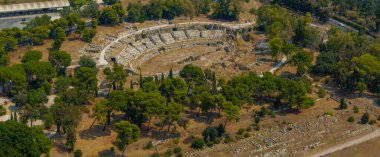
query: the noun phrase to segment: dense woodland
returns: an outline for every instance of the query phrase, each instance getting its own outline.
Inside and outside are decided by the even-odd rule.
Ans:
[[[368,31],[376,35],[380,30],[380,0],[274,0],[271,2],[275,3],[280,4],[284,6],[303,13],[309,12],[316,16],[321,21],[325,22],[331,17],[343,22],[361,31]]]
[[[281,78],[267,72],[261,77],[254,73],[247,72],[228,80],[218,77],[211,69],[204,69],[188,64],[179,73],[179,77],[175,77],[172,70],[160,76],[140,76],[139,80],[131,81],[130,88],[126,88],[128,74],[122,67],[116,64],[102,70],[108,81],[109,93],[104,100],[95,104],[91,111],[86,107],[98,94],[98,71],[95,61],[91,58],[84,56],[80,58],[79,67],[72,73],[66,73],[66,68],[72,63],[70,54],[59,49],[69,34],[88,42],[95,36],[97,24],[114,25],[124,21],[139,22],[155,19],[171,19],[178,16],[190,16],[209,13],[213,18],[238,19],[240,1],[176,1],[152,0],[148,4],[132,3],[126,8],[115,1],[109,0],[103,10],[99,11],[96,3],[89,1],[87,7],[82,12],[74,8],[84,5],[78,1],[71,1],[73,8],[62,12],[62,18],[53,21],[47,16],[38,17],[27,23],[24,29],[13,28],[2,30],[0,34],[0,81],[5,93],[16,103],[17,111],[13,113],[10,121],[0,123],[0,138],[9,141],[0,141],[0,145],[5,148],[19,144],[11,149],[0,149],[0,156],[38,156],[49,151],[51,143],[42,133],[42,129],[32,124],[37,120],[42,120],[45,128],[56,127],[59,136],[65,137],[68,150],[75,151],[77,128],[83,114],[89,114],[94,118],[93,125],[98,124],[102,125],[104,130],[109,129],[114,114],[124,114],[124,119],[115,123],[114,128],[118,134],[116,142],[118,149],[124,152],[126,146],[138,140],[142,131],[150,131],[152,124],[166,129],[168,134],[176,131],[174,126],[187,127],[186,121],[182,116],[185,110],[192,110],[195,114],[208,118],[222,118],[226,121],[217,127],[209,127],[203,133],[203,139],[195,139],[190,146],[197,149],[219,143],[228,124],[240,120],[240,111],[243,105],[254,105],[257,100],[269,101],[273,109],[287,108],[300,111],[315,104],[315,100],[307,95],[312,92],[311,76],[323,77],[330,74],[340,89],[348,93],[365,93],[378,94],[380,89],[380,39],[369,40],[367,36],[358,33],[348,32],[333,28],[325,32],[311,25],[314,15],[307,10],[304,16],[295,15],[278,5],[265,5],[253,11],[257,16],[257,30],[265,32],[269,39],[269,48],[274,61],[286,55],[289,64],[297,67],[297,74],[288,78]],[[31,49],[21,58],[22,64],[8,66],[9,60],[6,54],[11,52],[18,46],[27,46]],[[45,39],[54,40],[47,62],[41,61],[42,52],[33,50],[32,45],[43,44]],[[253,115],[257,125],[263,116],[274,113],[265,108]],[[54,103],[50,108],[45,106],[49,94],[57,94]],[[321,51],[315,63],[310,51]],[[92,19],[88,24],[82,18]],[[159,123],[151,124],[152,120],[159,121]],[[311,3],[308,7],[313,8],[315,4]],[[212,116],[216,112],[218,117]],[[32,136],[36,140],[29,140]]]

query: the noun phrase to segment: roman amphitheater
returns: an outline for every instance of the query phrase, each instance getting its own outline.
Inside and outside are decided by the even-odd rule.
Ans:
[[[264,51],[253,51],[255,44],[264,43],[266,40],[258,41],[253,43],[242,40],[250,33],[254,33],[255,22],[249,22],[237,24],[216,23],[208,22],[185,22],[187,23],[165,24],[139,29],[132,27],[118,34],[108,34],[98,40],[106,40],[101,44],[91,44],[86,46],[80,50],[81,55],[88,55],[96,58],[100,67],[109,66],[113,63],[123,65],[130,73],[135,74],[140,73],[140,67],[146,67],[144,64],[158,55],[163,54],[178,53],[171,56],[172,62],[168,61],[168,64],[178,63],[179,64],[190,63],[194,64],[198,61],[213,67],[217,64],[221,66],[225,69],[229,65],[233,66],[233,69],[237,68],[241,70],[252,70],[251,67],[256,66],[260,66],[263,70],[257,72],[271,71],[278,66],[274,65],[270,59],[269,55],[258,57],[257,54]],[[245,53],[241,53],[241,47],[245,47],[236,42],[240,39],[245,44],[246,48]],[[192,51],[184,56],[179,56],[179,52]],[[200,51],[201,53],[195,54],[191,54],[195,51]],[[211,63],[206,63],[215,58]],[[255,58],[253,63],[251,57]],[[202,57],[207,58],[202,61]],[[164,72],[159,70],[156,72]],[[230,64],[225,63],[230,61]],[[241,55],[245,55],[243,58]]]

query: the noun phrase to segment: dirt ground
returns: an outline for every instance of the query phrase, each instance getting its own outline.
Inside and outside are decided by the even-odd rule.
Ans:
[[[326,155],[325,157],[341,157],[345,156],[356,157],[373,157],[380,156],[380,144],[379,146],[380,141],[380,137],[373,139],[360,144],[355,145],[351,147],[335,152],[331,154]]]
[[[26,46],[16,48],[14,51],[8,52],[8,56],[10,57],[10,61],[9,65],[20,64],[21,64],[21,61],[22,57],[27,51],[29,49],[41,51],[43,55],[41,61],[48,61],[49,52],[52,45],[54,41],[49,39],[50,40],[45,40],[43,45],[37,45],[32,47]],[[87,42],[84,42],[77,38],[74,38],[74,34],[70,34],[72,35],[67,36],[67,40],[63,43],[60,50],[68,52],[70,54],[73,61],[74,62],[78,60],[80,56],[79,55],[78,50]]]

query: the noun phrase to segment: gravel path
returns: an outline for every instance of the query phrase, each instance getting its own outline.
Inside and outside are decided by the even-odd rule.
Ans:
[[[317,153],[310,156],[311,157],[319,157],[338,151],[344,149],[348,147],[354,146],[354,145],[362,143],[372,139],[376,138],[380,136],[380,129],[378,129],[368,134],[357,139],[352,140],[347,142],[340,145],[334,146]]]

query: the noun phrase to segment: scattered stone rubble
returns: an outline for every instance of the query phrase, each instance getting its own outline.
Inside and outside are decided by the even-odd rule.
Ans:
[[[195,151],[187,152],[185,156],[208,156],[212,151],[212,154],[225,152],[227,151],[233,156],[245,156],[266,157],[287,156],[291,156],[296,153],[300,153],[308,150],[316,148],[324,144],[322,140],[325,138],[326,134],[329,134],[331,129],[338,123],[338,119],[333,116],[321,116],[314,120],[305,122],[285,124],[281,126],[276,126],[266,130],[258,132],[254,132],[252,137],[247,138],[239,141],[233,144],[225,145],[219,145],[215,147],[207,148],[201,151]],[[354,134],[358,134],[364,131],[369,129],[367,128],[357,130],[353,131],[350,130],[346,131],[347,135],[351,136]]]

